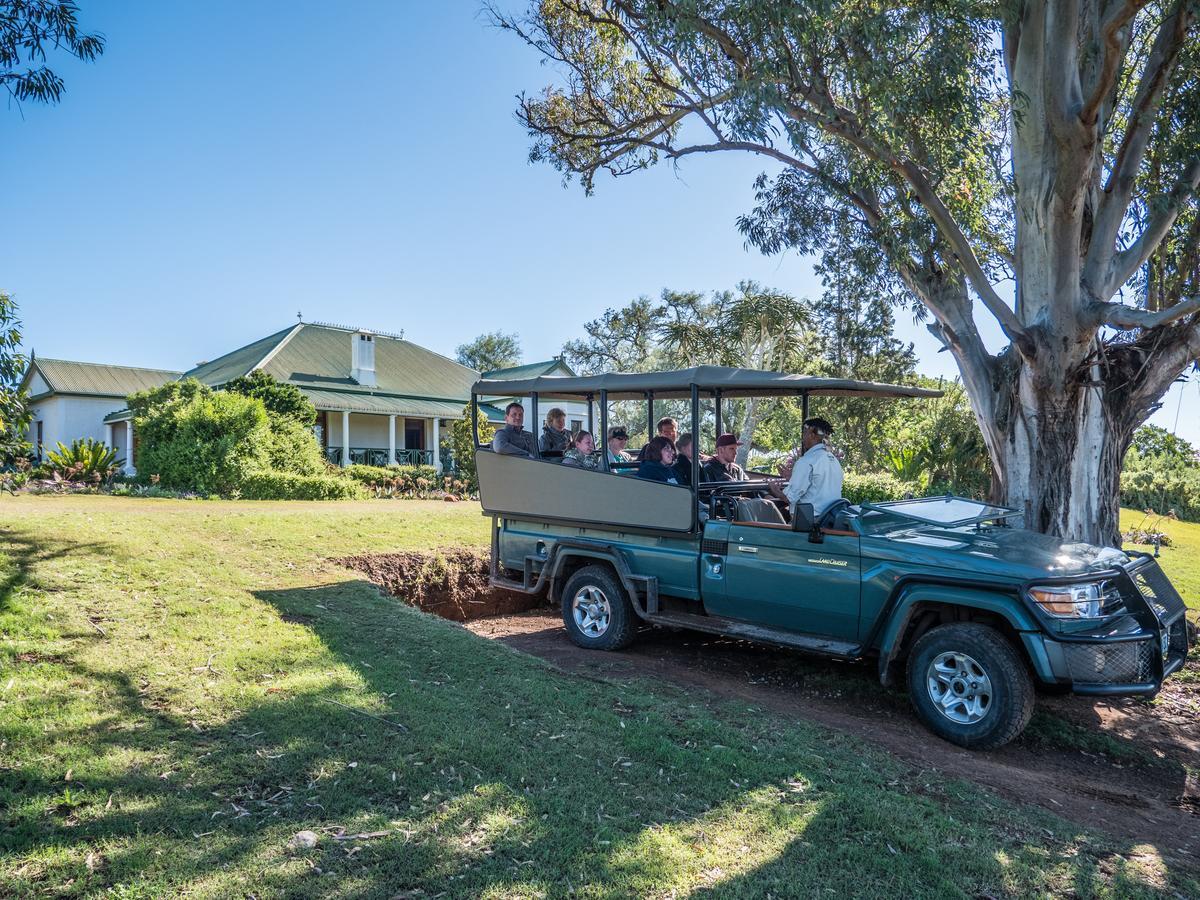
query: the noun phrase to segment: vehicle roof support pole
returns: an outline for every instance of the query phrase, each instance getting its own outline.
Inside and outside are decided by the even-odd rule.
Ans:
[[[586,398],[587,406],[587,431],[592,434],[594,442],[598,445],[599,441],[595,441],[594,426],[594,395],[588,394]]]
[[[601,460],[601,465],[602,471],[610,472],[608,446],[607,447],[608,437],[608,408],[607,391],[603,390],[600,393],[600,431],[598,444],[602,447]]]
[[[478,417],[478,396],[472,391],[470,408],[471,422],[471,431],[473,439],[473,447],[480,447],[477,417]]]
[[[691,486],[694,498],[698,501],[698,489],[700,468],[699,463],[699,435],[700,421],[699,388],[694,383],[691,387],[691,431],[692,435],[691,462]],[[693,503],[693,530],[697,523],[696,503]]]
[[[715,434],[714,441],[722,432],[722,392],[718,388],[714,393],[715,423]]]
[[[809,417],[809,395],[807,391],[802,394],[802,422],[807,420]]]
[[[534,435],[535,445],[537,444],[540,432],[534,429],[539,429],[538,408],[538,392],[532,392],[530,397],[531,403],[531,422],[527,429]]]
[[[646,391],[647,407],[647,444],[655,435],[654,420],[654,395],[652,391]]]

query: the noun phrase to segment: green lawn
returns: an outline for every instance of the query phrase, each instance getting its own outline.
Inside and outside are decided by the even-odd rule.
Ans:
[[[1166,534],[1171,541],[1170,545],[1161,547],[1159,563],[1183,596],[1190,609],[1200,609],[1200,523],[1174,521],[1126,509],[1121,514],[1121,528],[1128,529],[1143,523],[1146,528],[1157,522],[1156,529]],[[1152,552],[1152,547],[1129,545],[1133,549]]]
[[[361,551],[484,543],[487,525],[475,504],[396,502],[285,504],[22,496],[0,499],[0,887],[0,896],[97,894],[110,897],[445,896],[979,896],[1200,894],[1200,884],[1145,845],[1121,845],[1030,808],[1016,807],[937,772],[913,768],[844,735],[648,682],[611,684],[573,677],[380,596],[373,587],[323,559]],[[302,828],[322,835],[314,849],[294,849],[289,842]]]

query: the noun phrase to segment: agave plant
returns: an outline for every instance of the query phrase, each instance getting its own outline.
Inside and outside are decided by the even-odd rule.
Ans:
[[[46,451],[46,463],[52,475],[69,482],[81,482],[97,484],[110,480],[119,470],[124,461],[117,458],[116,451],[103,443],[90,438],[82,440],[74,440],[69,448],[60,442],[57,443],[58,451]]]

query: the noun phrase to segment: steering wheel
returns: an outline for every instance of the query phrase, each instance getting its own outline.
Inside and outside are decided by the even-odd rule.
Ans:
[[[850,508],[853,504],[845,498],[839,498],[830,505],[821,516],[817,526],[823,528],[831,526],[836,515],[840,512]]]

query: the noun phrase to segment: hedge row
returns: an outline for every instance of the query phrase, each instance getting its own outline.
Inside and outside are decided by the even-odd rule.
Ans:
[[[1172,469],[1123,471],[1120,480],[1122,505],[1141,510],[1149,509],[1161,514],[1167,514],[1173,511],[1178,518],[1190,521],[1200,521],[1200,469]]]
[[[332,475],[309,476],[270,471],[248,474],[242,480],[239,491],[241,498],[256,500],[315,500],[362,499],[367,495],[360,484],[350,479]]]

